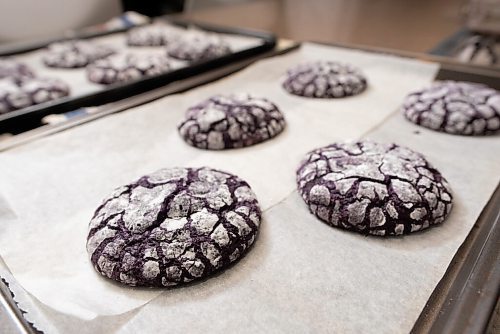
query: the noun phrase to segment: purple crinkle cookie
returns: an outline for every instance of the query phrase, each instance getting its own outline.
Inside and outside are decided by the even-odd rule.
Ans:
[[[357,69],[349,65],[331,61],[314,61],[316,62],[303,63],[288,70],[286,78],[282,85],[286,91],[295,95],[312,98],[338,98],[350,96],[358,94],[365,90],[367,85],[367,81],[363,74]]]
[[[105,85],[130,81],[137,80],[147,76],[152,76],[161,74],[167,72],[171,69],[171,64],[169,60],[166,56],[152,55],[132,55],[119,55],[115,57],[99,60],[87,67],[87,76],[89,81]]]
[[[381,144],[369,141],[353,143],[337,143],[309,152],[297,170],[298,190],[312,213],[322,220],[333,226],[361,233],[384,236],[406,234],[421,230],[443,222],[452,208],[452,195],[447,181],[421,154],[395,144]]]
[[[11,79],[15,81],[19,81],[23,79],[33,78],[35,76],[33,72],[26,64],[18,62],[12,59],[8,58],[2,58],[0,61],[0,79],[7,78]]]
[[[199,32],[188,32],[181,36],[167,47],[167,54],[171,57],[178,59],[192,62],[203,61],[210,59],[221,57],[231,52],[230,46],[220,37],[214,34]]]
[[[70,41],[54,43],[48,46],[46,52],[43,56],[43,61],[46,66],[57,68],[79,68],[84,67],[93,62],[99,59],[105,58],[115,53],[114,49],[107,46],[88,41],[80,40],[72,40]]]
[[[0,114],[5,113],[49,101],[61,98],[69,94],[69,87],[63,82],[57,79],[39,78],[33,79],[23,79],[20,83],[16,83],[12,80],[8,79],[4,79],[0,80]]]
[[[266,99],[254,97],[247,94],[240,94],[236,95],[216,95],[188,109],[184,119],[178,127],[180,134],[187,143],[199,148],[217,150],[250,146],[262,142],[275,136],[282,132],[285,126],[285,120],[282,113],[275,104]]]
[[[248,184],[237,176],[205,167],[203,168],[173,168],[163,169],[142,177],[135,182],[116,189],[97,209],[90,223],[87,244],[87,251],[96,270],[104,276],[119,282],[133,286],[168,287],[207,277],[216,271],[227,266],[245,254],[256,238],[261,219],[261,213],[256,197]]]
[[[139,27],[130,30],[127,34],[127,44],[130,46],[162,46],[167,45],[178,38],[179,34],[178,28],[176,28],[166,25],[147,25],[149,26]]]
[[[464,82],[444,81],[436,83],[430,87],[410,94],[405,99],[402,110],[406,118],[416,124],[433,130],[460,135],[485,135],[497,132],[500,128],[500,92],[483,85]]]

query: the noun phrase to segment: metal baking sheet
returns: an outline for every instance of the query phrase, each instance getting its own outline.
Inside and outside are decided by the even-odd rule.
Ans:
[[[450,322],[451,317],[446,317],[447,312],[443,312],[446,308],[457,310],[452,306],[458,303],[464,304],[464,300],[460,301],[453,300],[453,296],[457,296],[456,290],[453,295],[453,290],[459,288],[457,275],[453,273],[453,268],[459,267],[463,273],[460,279],[460,285],[466,283],[470,285],[471,281],[470,277],[473,272],[475,266],[470,264],[464,265],[465,261],[469,261],[473,264],[481,263],[481,255],[490,252],[495,249],[492,245],[498,247],[498,233],[494,234],[495,226],[498,226],[498,201],[499,191],[498,189],[483,211],[483,213],[468,237],[453,260],[447,273],[441,282],[447,282],[448,288],[443,287],[441,283],[437,286],[435,291],[424,311],[415,325],[413,331],[418,333],[423,332],[440,332],[435,328],[446,329],[451,333],[450,328],[450,323],[453,324],[458,331],[453,332],[466,332],[463,327],[456,327],[457,323],[465,320],[456,319]],[[481,71],[481,69],[474,69],[446,64],[443,64],[437,78],[442,79],[468,80],[482,82],[490,80],[495,83],[495,75],[488,75],[486,71]],[[474,287],[480,289],[477,284],[482,283],[477,278],[486,275],[493,271],[483,268],[481,273],[476,278]],[[438,301],[436,295],[444,295],[445,297]],[[490,283],[495,283],[494,276],[487,281]],[[481,314],[489,315],[487,310]],[[440,318],[441,326],[436,319]],[[498,252],[492,252],[498,256]],[[448,322],[442,320],[448,318]],[[483,238],[478,238],[479,234]],[[443,327],[443,323],[448,323]],[[494,290],[492,296],[495,296]],[[498,276],[496,276],[498,282]]]
[[[222,27],[163,17],[159,19],[157,23],[165,23],[174,25],[184,29],[191,28],[222,34],[236,51],[220,57],[204,61],[190,63],[179,61],[174,61],[174,70],[161,74],[142,78],[138,80],[106,86],[90,83],[85,78],[85,68],[77,69],[48,69],[41,65],[40,58],[41,52],[37,50],[44,47],[55,40],[47,40],[42,43],[36,43],[7,50],[0,50],[0,56],[10,56],[21,61],[25,60],[28,65],[38,69],[42,75],[67,79],[76,80],[75,84],[71,84],[73,91],[70,96],[6,113],[0,116],[0,133],[19,133],[41,125],[41,119],[46,115],[63,113],[83,107],[97,106],[142,93],[164,85],[168,83],[202,73],[211,69],[226,65],[232,62],[253,56],[273,48],[276,42],[275,36],[269,33],[244,29]],[[164,52],[164,47],[125,47],[125,34],[128,29],[123,29],[103,33],[72,36],[72,38],[93,39],[97,42],[108,43],[123,51],[141,54],[150,52],[155,53]]]

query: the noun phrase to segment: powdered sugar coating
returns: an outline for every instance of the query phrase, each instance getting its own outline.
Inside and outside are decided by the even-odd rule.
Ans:
[[[138,27],[130,30],[127,34],[127,44],[130,46],[162,46],[167,45],[179,37],[179,29],[171,26],[165,25],[149,25],[142,27]]]
[[[500,92],[483,85],[464,82],[444,81],[435,83],[431,87],[420,90],[410,94],[406,97],[402,109],[403,113],[407,119],[416,124],[438,131],[460,135],[485,135],[497,132],[500,128]]]
[[[69,41],[53,43],[49,45],[43,57],[44,64],[49,67],[60,68],[79,68],[84,67],[97,60],[105,58],[115,53],[114,49],[107,46],[84,40],[73,40]]]
[[[10,79],[0,79],[0,114],[24,108],[45,102],[58,99],[63,97],[69,95],[69,86],[61,80],[46,78],[33,78],[29,79],[24,79],[17,83]]]
[[[129,55],[120,55],[97,61],[87,67],[87,77],[92,82],[106,85],[111,84],[136,80],[147,76],[151,76],[161,74],[167,72],[171,69],[171,63],[167,57],[156,55]]]
[[[18,62],[13,59],[9,58],[0,58],[0,79],[8,78],[13,80],[17,82],[24,79],[34,78],[35,76],[34,72],[26,64]]]
[[[322,220],[333,226],[366,234],[385,236],[406,234],[424,229],[443,222],[452,209],[452,195],[447,181],[421,154],[395,144],[382,144],[368,141],[353,143],[337,143],[311,151],[305,157],[297,171],[298,190],[312,213]]]
[[[285,126],[285,120],[283,115],[276,105],[267,99],[255,97],[247,94],[237,94],[232,95],[216,95],[188,109],[184,119],[178,126],[180,134],[187,143],[199,148],[216,150],[245,147],[256,144],[271,138],[282,132]]]
[[[358,94],[365,90],[367,85],[367,81],[364,75],[356,68],[350,65],[331,61],[316,61],[307,63],[300,64],[288,70],[286,79],[283,83],[283,88],[290,93],[295,95],[312,98],[338,98],[350,96]]]
[[[190,168],[175,168],[163,169],[142,177],[133,183],[117,188],[97,209],[90,223],[87,244],[87,251],[96,270],[104,276],[125,284],[135,286],[172,286],[208,276],[218,270],[227,266],[242,256],[254,242],[261,220],[261,213],[256,197],[246,182],[234,175],[205,167],[196,169]]]
[[[195,31],[185,33],[179,38],[171,43],[167,48],[167,54],[172,57],[181,60],[193,62],[204,61],[206,60],[220,57],[230,53],[231,49],[228,43],[218,35],[204,32]]]

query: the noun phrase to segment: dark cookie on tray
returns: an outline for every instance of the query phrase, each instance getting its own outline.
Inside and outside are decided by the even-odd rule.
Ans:
[[[188,109],[184,119],[178,127],[180,134],[187,143],[198,148],[217,150],[244,147],[256,144],[272,138],[282,132],[285,126],[285,120],[283,115],[276,105],[267,99],[255,97],[247,94],[240,94],[236,95],[216,95]]]
[[[285,90],[292,94],[304,97],[315,98],[340,98],[358,94],[365,90],[367,85],[367,81],[364,75],[356,68],[350,65],[332,61],[316,61],[307,63],[300,64],[292,68],[287,71],[287,76],[282,85]]]
[[[115,53],[114,49],[108,46],[89,41],[81,40],[70,40],[72,41],[59,42],[50,44],[42,58],[45,65],[49,67],[60,68],[79,68],[84,67],[99,59],[105,58]]]
[[[416,124],[430,129],[451,134],[464,135],[485,135],[497,132],[500,128],[500,92],[484,85],[466,82],[444,81],[438,82],[427,88],[412,93],[407,96],[402,107],[402,112],[407,119]]]
[[[5,79],[0,79],[0,114],[2,114],[15,110],[30,106],[31,104],[31,100],[29,95],[21,90],[14,80],[9,78],[8,79],[4,78]]]
[[[97,271],[106,277],[131,286],[168,287],[203,278],[227,266],[245,254],[254,241],[258,231],[261,219],[261,212],[255,195],[246,182],[232,174],[204,167],[205,168],[173,168],[163,169],[144,176],[132,183],[116,189],[98,208],[90,222],[87,244],[87,250],[92,263]]]
[[[26,92],[30,97],[33,104],[37,104],[61,98],[69,95],[70,89],[68,85],[64,82],[62,80],[50,78],[37,78],[33,79],[24,80],[20,83],[20,87],[22,91]]]
[[[38,78],[33,78],[31,79],[25,79],[18,83],[10,79],[4,79],[0,80],[0,114],[28,107],[34,105],[53,100],[69,95],[69,87],[65,83],[58,79]]]
[[[178,59],[192,62],[203,61],[223,56],[230,53],[231,49],[228,43],[222,38],[216,34],[201,32],[186,32],[173,42],[167,47],[167,54],[171,57]]]
[[[127,34],[127,44],[130,46],[162,46],[167,45],[178,38],[180,29],[166,25],[147,25],[149,26],[139,27],[130,30]]]
[[[17,81],[24,79],[31,78],[35,77],[34,72],[25,64],[14,60],[10,58],[0,58],[0,79],[7,78]]]
[[[364,234],[385,236],[406,234],[422,230],[441,223],[445,220],[452,208],[452,195],[447,181],[421,154],[395,144],[383,144],[367,141],[352,143],[337,143],[308,152],[297,171],[297,182],[299,192],[313,214],[330,225]]]
[[[148,76],[156,75],[167,72],[171,69],[171,63],[166,56],[154,55],[119,55],[105,59],[99,60],[88,66],[86,70],[89,81],[96,83],[109,85],[111,84],[136,80]]]

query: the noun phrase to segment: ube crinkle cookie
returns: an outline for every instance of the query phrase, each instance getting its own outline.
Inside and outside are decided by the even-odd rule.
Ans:
[[[24,80],[20,85],[21,90],[27,93],[30,97],[33,104],[37,104],[61,98],[69,95],[70,89],[68,85],[64,82],[58,79],[48,78],[36,78],[34,79]]]
[[[356,68],[350,65],[332,61],[317,61],[300,64],[288,70],[286,78],[282,85],[285,90],[292,94],[304,97],[315,98],[340,98],[358,94],[365,90],[367,85],[367,81],[364,75]]]
[[[156,75],[167,72],[171,69],[171,63],[166,56],[154,55],[117,55],[117,56],[99,60],[87,67],[87,78],[92,82],[107,85],[122,82],[137,80],[144,77]]]
[[[255,240],[261,220],[261,213],[256,197],[248,184],[237,176],[224,172],[204,167],[205,168],[172,168],[162,169],[142,177],[136,181],[116,189],[97,209],[90,223],[86,249],[96,270],[104,276],[119,282],[133,286],[165,287],[177,285],[206,277],[230,264],[243,256]]]
[[[18,85],[11,79],[7,79],[3,78],[5,79],[0,79],[0,115],[11,111],[27,107],[31,105],[31,101],[30,97],[27,93],[22,91]]]
[[[60,68],[79,68],[84,67],[99,59],[105,58],[115,53],[114,49],[94,42],[81,40],[70,40],[72,41],[59,42],[49,45],[43,57],[44,64],[49,67]]]
[[[385,236],[406,234],[425,229],[443,222],[451,211],[452,205],[452,193],[446,180],[421,154],[395,144],[384,144],[368,141],[351,143],[337,143],[308,152],[297,171],[297,182],[299,192],[312,213],[320,219],[333,226],[365,234]]]
[[[181,60],[193,62],[202,61],[223,56],[230,53],[231,49],[224,39],[215,34],[195,31],[197,32],[187,32],[181,36],[167,47],[167,54],[171,57]]]
[[[184,119],[178,127],[180,134],[187,143],[198,148],[217,150],[246,147],[265,141],[281,133],[285,127],[285,120],[283,115],[276,105],[267,99],[256,97],[246,94],[235,94],[233,95],[216,95],[188,109]]]
[[[486,135],[496,133],[500,128],[500,92],[484,85],[465,82],[444,81],[438,82],[427,88],[412,93],[407,96],[402,107],[402,111],[406,118],[416,124],[434,130],[457,135]]]
[[[162,46],[167,45],[178,38],[179,34],[179,29],[166,25],[147,25],[149,26],[139,27],[130,30],[127,34],[127,44],[130,46]]]
[[[0,114],[28,107],[34,105],[64,97],[69,95],[69,86],[62,81],[57,79],[42,78],[23,79],[19,84],[10,79],[4,79],[0,80]]]
[[[25,64],[14,60],[10,58],[0,58],[0,79],[7,78],[17,81],[28,78],[32,78],[35,77],[34,72]]]

